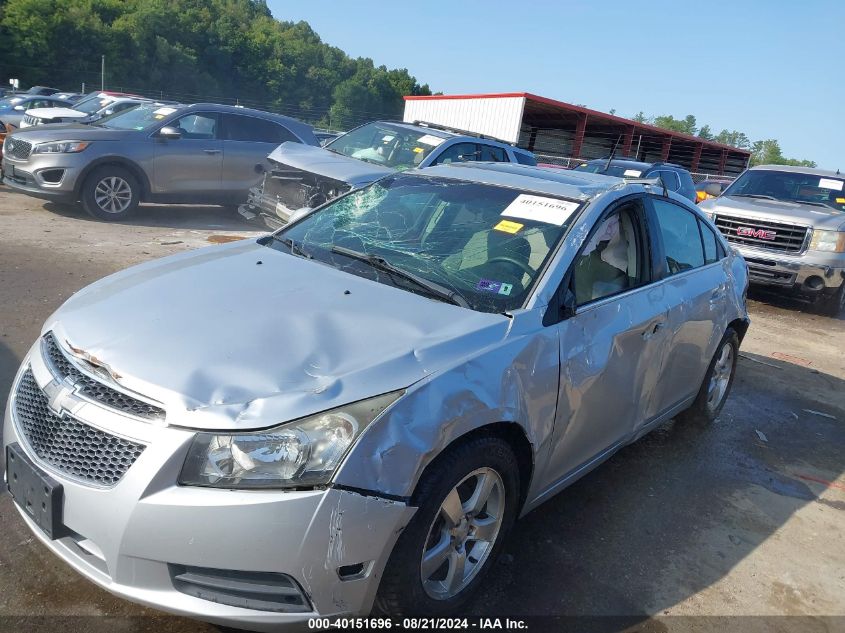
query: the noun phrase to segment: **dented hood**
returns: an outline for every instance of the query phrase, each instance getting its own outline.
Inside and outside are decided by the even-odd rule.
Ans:
[[[298,143],[286,142],[281,145],[270,154],[268,158],[273,161],[308,172],[347,183],[354,186],[362,186],[395,172],[395,170],[345,156],[323,148]]]
[[[724,195],[719,197],[703,201],[698,205],[702,210],[712,213],[736,216],[752,219],[768,220],[788,223],[803,224],[819,228],[838,230],[845,224],[845,213],[836,209],[779,200]]]
[[[405,388],[443,367],[504,339],[510,320],[502,315],[481,313],[439,302],[257,244],[252,240],[211,247],[142,264],[102,279],[72,296],[48,321],[43,331],[52,330],[60,342],[109,368],[119,385],[164,403],[168,424],[201,429],[250,429],[267,427],[372,396]]]

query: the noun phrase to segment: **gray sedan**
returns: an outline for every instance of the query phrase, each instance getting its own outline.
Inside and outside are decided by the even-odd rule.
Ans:
[[[275,234],[160,259],[108,277],[75,294],[48,320],[15,377],[3,433],[10,487],[22,519],[44,545],[90,580],[130,600],[210,621],[263,629],[324,616],[367,614],[375,604],[388,614],[444,615],[459,609],[479,586],[516,520],[658,425],[676,416],[686,424],[711,422],[719,415],[730,390],[741,340],[749,324],[745,306],[746,266],[694,204],[651,183],[512,165],[475,164],[397,173],[325,204]]]
[[[213,104],[175,105],[147,104],[104,118],[92,125],[57,124],[19,130],[7,136],[4,146],[3,183],[23,193],[56,201],[72,203],[79,201],[87,212],[101,220],[121,220],[133,214],[140,201],[179,203],[235,205],[245,200],[249,189],[261,179],[266,168],[266,156],[281,143],[287,142],[320,145],[310,126],[291,118],[250,109]]]

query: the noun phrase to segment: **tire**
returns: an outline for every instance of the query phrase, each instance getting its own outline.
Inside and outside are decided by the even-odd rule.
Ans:
[[[478,587],[485,574],[493,565],[517,515],[520,489],[518,461],[507,442],[494,436],[479,436],[460,444],[441,455],[424,473],[411,500],[418,510],[397,541],[388,561],[376,598],[376,610],[391,616],[411,615],[443,616],[454,612],[464,605]],[[489,485],[490,492],[485,504],[467,521],[467,512],[476,493],[487,487],[481,484],[483,478]],[[463,550],[464,574],[462,579],[456,574],[451,574]],[[438,567],[435,561],[424,572],[423,561],[427,552],[431,561],[444,560]],[[459,523],[451,528],[445,517],[460,515]],[[473,540],[472,535],[478,533],[479,527],[490,540]],[[447,503],[455,493],[462,506]],[[449,505],[457,512],[448,515],[443,507]],[[455,544],[465,539],[463,546],[456,549]],[[448,552],[448,556],[435,556],[441,552]],[[450,577],[460,579],[450,584]]]
[[[720,342],[710,363],[698,394],[691,407],[678,416],[682,420],[703,424],[709,424],[716,420],[726,401],[734,380],[739,348],[739,338],[734,328],[728,328]]]
[[[124,168],[116,165],[107,165],[95,169],[86,179],[82,186],[81,195],[83,208],[92,216],[98,219],[106,221],[118,221],[130,217],[137,209],[140,199],[140,187],[138,182],[131,172]]]
[[[818,300],[818,307],[821,313],[831,317],[837,317],[845,308],[845,282],[833,293],[821,296]]]

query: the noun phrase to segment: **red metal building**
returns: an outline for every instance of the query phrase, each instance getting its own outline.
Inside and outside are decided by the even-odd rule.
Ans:
[[[405,96],[404,121],[425,121],[492,136],[513,143],[537,154],[539,161],[567,165],[595,158],[606,158],[616,146],[616,156],[651,162],[662,161],[676,163],[697,174],[708,174],[734,177],[746,168],[751,155],[749,151],[672,131],[579,106],[523,92],[493,94],[459,95]]]

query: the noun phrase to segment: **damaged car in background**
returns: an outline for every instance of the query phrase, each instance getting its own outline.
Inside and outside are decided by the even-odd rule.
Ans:
[[[267,157],[272,166],[259,185],[251,189],[246,203],[239,207],[239,213],[249,220],[258,220],[275,230],[313,208],[346,192],[369,184],[382,177],[398,171],[460,162],[483,161],[537,165],[534,155],[505,142],[469,132],[456,130],[427,123],[406,123],[378,121],[363,125],[324,143],[324,147],[311,147],[283,144]]]
[[[157,608],[222,624],[265,630],[322,616],[370,613],[444,615],[462,608],[493,564],[514,522],[627,445],[676,415],[688,423],[706,423],[718,417],[731,388],[740,343],[746,331],[746,265],[691,202],[652,182],[480,162],[397,173],[329,202],[275,233],[151,261],[103,279],[75,294],[49,318],[16,374],[5,417],[6,480],[23,521],[43,544],[84,576],[117,595]]]

